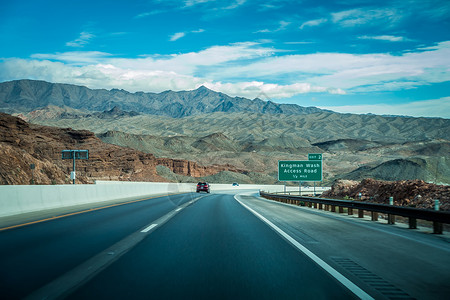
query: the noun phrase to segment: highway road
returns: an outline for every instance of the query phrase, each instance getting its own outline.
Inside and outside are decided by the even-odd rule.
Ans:
[[[255,192],[214,192],[210,194],[192,193],[158,197],[133,203],[106,208],[0,231],[0,290],[2,299],[50,299],[57,298],[80,299],[203,299],[209,298],[228,299],[413,299],[447,299],[450,294],[450,244],[447,238],[306,208],[287,205],[259,198]]]

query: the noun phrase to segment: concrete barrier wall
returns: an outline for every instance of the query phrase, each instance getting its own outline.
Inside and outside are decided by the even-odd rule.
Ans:
[[[122,199],[125,201],[159,194],[164,195],[187,192],[195,192],[196,184],[190,183],[159,183],[137,182],[128,182],[98,181],[93,185],[18,185],[0,186],[0,217],[57,208]],[[230,184],[211,184],[211,191],[228,190],[246,190],[251,189],[262,190],[270,192],[281,192],[285,189],[283,185],[241,185],[235,188]],[[289,187],[288,190],[298,190],[298,187]]]
[[[162,195],[184,192],[192,192],[195,188],[194,184],[154,183],[126,182],[127,183],[117,182],[104,182],[93,185],[21,185],[0,186],[0,217],[56,208],[66,207],[90,203],[94,203],[119,199],[128,200],[161,194]]]

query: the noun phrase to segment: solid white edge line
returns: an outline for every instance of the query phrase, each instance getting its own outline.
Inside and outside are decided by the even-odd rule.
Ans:
[[[159,225],[157,224],[152,224],[148,226],[148,227],[141,231],[143,233],[145,233],[149,231],[155,227]]]
[[[310,258],[332,276],[342,284],[354,294],[361,299],[374,299],[355,284],[348,279],[325,262],[321,259],[282,230],[277,226],[257,212],[245,204],[240,201],[235,194],[234,198],[243,206],[267,224],[299,250]]]
[[[184,208],[179,208],[175,210],[177,212],[183,209]]]

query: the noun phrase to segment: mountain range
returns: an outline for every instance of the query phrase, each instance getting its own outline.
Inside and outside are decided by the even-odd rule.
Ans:
[[[51,105],[62,107],[68,107],[88,111],[101,111],[110,110],[117,107],[125,111],[133,111],[146,114],[161,115],[176,118],[216,112],[244,112],[298,115],[314,113],[323,111],[315,107],[303,107],[292,104],[278,104],[271,101],[266,101],[256,98],[252,100],[240,97],[231,97],[223,93],[215,92],[203,86],[193,91],[167,91],[160,93],[147,93],[141,92],[131,93],[124,90],[114,89],[110,90],[100,89],[90,89],[85,87],[67,84],[51,83],[43,81],[29,80],[19,80],[0,83],[0,110],[9,113],[28,112]]]
[[[92,90],[85,87],[49,83],[38,81],[24,80],[0,83],[0,111],[12,113],[31,123],[75,130],[91,130],[103,142],[133,149],[154,155],[158,158],[177,159],[195,162],[200,166],[222,165],[230,167],[208,178],[216,182],[277,183],[277,160],[305,160],[308,153],[324,153],[324,184],[329,184],[336,179],[363,179],[368,177],[385,180],[418,179],[440,183],[450,184],[450,120],[439,118],[420,118],[392,116],[341,114],[316,108],[306,108],[295,105],[284,105],[258,99],[235,98],[201,87],[195,91],[154,93],[131,93],[121,90]],[[172,181],[190,181],[194,179],[157,165],[157,175]]]

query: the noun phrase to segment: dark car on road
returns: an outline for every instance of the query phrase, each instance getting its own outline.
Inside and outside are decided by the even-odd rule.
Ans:
[[[197,187],[196,192],[198,193],[202,191],[209,193],[210,193],[210,185],[208,183],[204,182],[199,182],[197,185]]]

